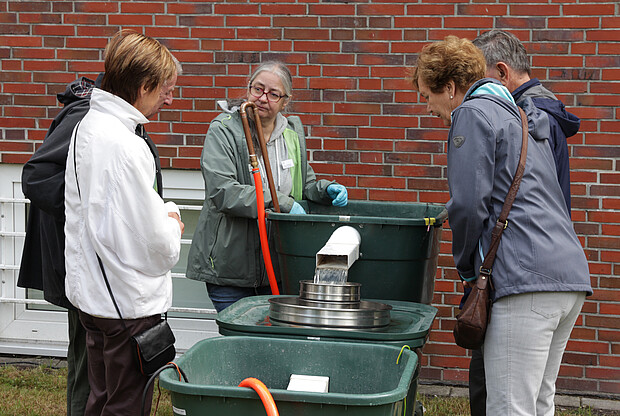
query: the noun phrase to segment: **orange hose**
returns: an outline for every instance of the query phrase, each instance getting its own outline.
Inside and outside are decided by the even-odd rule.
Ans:
[[[239,387],[246,387],[251,388],[255,390],[259,396],[264,406],[268,416],[280,416],[272,396],[265,384],[259,380],[255,378],[250,377],[243,380],[239,385]]]
[[[252,171],[254,178],[256,193],[258,217],[258,223],[260,240],[264,262],[266,267],[267,274],[272,294],[275,295],[279,295],[279,291],[270,254],[266,228],[264,204],[264,199],[261,176],[258,169],[253,169]]]

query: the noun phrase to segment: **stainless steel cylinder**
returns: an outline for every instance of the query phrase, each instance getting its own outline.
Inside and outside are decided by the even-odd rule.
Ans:
[[[353,282],[346,282],[343,284],[337,284],[315,283],[309,280],[300,281],[300,299],[313,301],[334,302],[345,302],[347,303],[360,301],[361,284]]]
[[[270,305],[269,317],[274,323],[278,323],[327,328],[348,329],[374,329],[384,327],[390,324],[390,315],[391,305],[367,301],[362,301],[355,303],[355,307],[338,307],[337,302],[311,302],[295,297],[269,299]]]

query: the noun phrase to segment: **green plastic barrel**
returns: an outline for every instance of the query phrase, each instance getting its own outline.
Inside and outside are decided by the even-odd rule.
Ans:
[[[170,391],[174,415],[193,416],[241,416],[265,414],[264,408],[257,394],[252,389],[236,387],[244,378],[251,377],[259,379],[269,388],[281,415],[310,416],[326,416],[346,414],[360,416],[388,416],[403,415],[406,407],[415,405],[415,392],[410,390],[411,383],[416,381],[417,356],[414,352],[384,345],[336,342],[234,336],[204,339],[193,346],[175,362],[187,374],[188,382],[180,381],[176,370],[168,369],[160,374],[160,385]],[[327,393],[288,391],[287,387],[291,374],[329,377],[329,389]]]
[[[346,207],[340,208],[301,201],[307,215],[269,212],[268,219],[272,227],[283,294],[298,295],[300,280],[313,280],[316,263],[316,254],[325,244],[336,228],[345,225],[354,227],[361,235],[360,258],[349,268],[348,281],[361,283],[361,298],[407,301],[428,304],[432,301],[442,225],[448,217],[444,205],[417,203],[406,203],[350,200]]]

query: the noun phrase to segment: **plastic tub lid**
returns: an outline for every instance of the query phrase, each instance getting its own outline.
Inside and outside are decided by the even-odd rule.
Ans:
[[[267,335],[324,337],[348,339],[352,340],[401,341],[426,338],[438,310],[434,306],[411,302],[388,300],[372,300],[392,306],[391,315],[391,323],[386,327],[375,331],[347,330],[273,325],[269,320],[269,300],[274,295],[264,295],[262,296],[253,296],[241,299],[218,314],[216,321],[220,329],[243,333],[248,335],[255,334]],[[290,297],[290,295],[281,297]]]

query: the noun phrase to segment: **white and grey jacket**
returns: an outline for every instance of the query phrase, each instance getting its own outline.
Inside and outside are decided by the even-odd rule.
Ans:
[[[172,301],[172,284],[170,270],[179,260],[181,231],[177,221],[168,216],[168,212],[178,212],[178,208],[172,203],[165,204],[154,188],[155,176],[155,161],[145,141],[134,133],[137,125],[149,122],[137,109],[122,99],[100,89],[95,89],[92,94],[89,111],[77,127],[70,144],[65,175],[65,234],[66,296],[80,310],[94,316],[106,318],[119,318],[106,287],[97,259],[97,253],[102,261],[115,298],[124,319],[142,318],[167,311]]]

